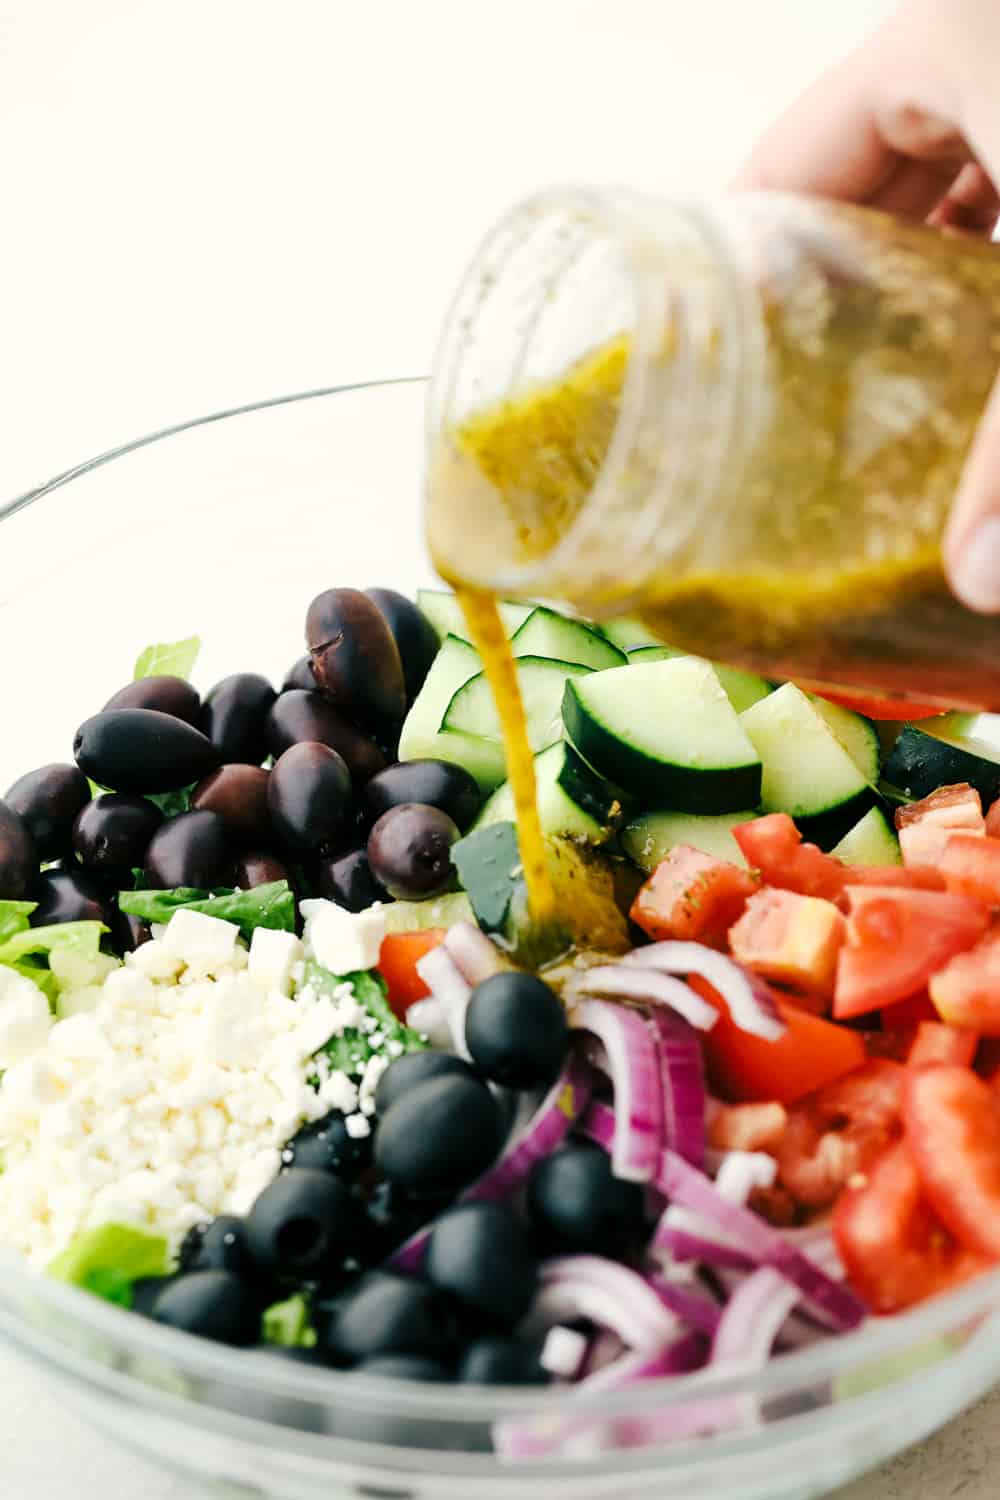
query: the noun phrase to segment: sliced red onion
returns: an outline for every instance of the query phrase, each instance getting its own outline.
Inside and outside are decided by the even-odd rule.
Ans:
[[[626,960],[635,957],[631,953],[619,963],[599,966],[583,971],[569,982],[566,993],[572,998],[587,995],[631,1000],[670,1008],[699,1030],[709,1030],[718,1020],[718,1010],[699,996],[680,980],[651,968],[639,973],[626,965]]]
[[[465,1015],[472,989],[443,943],[424,954],[415,964],[416,971],[440,1005],[448,1025],[452,1046],[457,1054],[468,1061],[470,1056],[465,1041]]]
[[[703,1164],[706,1136],[706,1094],[702,1051],[696,1035],[689,1025],[679,1017],[655,1008],[649,1016],[660,1057],[664,1144],[697,1168]]]
[[[524,1185],[536,1163],[556,1150],[588,1106],[592,1088],[591,1074],[585,1062],[572,1051],[559,1076],[525,1125],[514,1132],[494,1165],[461,1195],[461,1201],[500,1201],[508,1198]],[[406,1274],[416,1274],[421,1268],[432,1224],[420,1229],[392,1254],[387,1263],[390,1268]]]
[[[406,1011],[406,1023],[419,1034],[425,1037],[435,1049],[444,1050],[452,1045],[451,1031],[444,1009],[440,1001],[432,995],[413,1002]]]
[[[664,941],[634,950],[622,959],[621,964],[639,968],[650,968],[669,974],[695,974],[707,981],[726,1002],[733,1023],[742,1030],[767,1040],[775,1040],[785,1032],[785,1025],[779,1015],[773,995],[764,981],[726,955],[693,942]]]
[[[754,1368],[763,1366],[770,1356],[774,1342],[800,1297],[799,1289],[773,1268],[766,1266],[753,1273],[736,1289],[726,1305],[713,1340],[711,1362],[733,1361]]]
[[[722,1315],[721,1307],[708,1296],[670,1279],[660,1272],[646,1273],[645,1279],[666,1307],[692,1329],[710,1337],[714,1336]]]
[[[638,1273],[618,1263],[596,1256],[579,1255],[553,1259],[541,1266],[538,1294],[523,1326],[524,1333],[530,1337],[539,1336],[553,1326],[583,1318],[616,1334],[632,1350],[654,1355],[676,1339],[682,1331],[678,1320],[664,1305],[656,1293]]]
[[[652,1246],[654,1252],[663,1252],[673,1260],[682,1263],[703,1263],[712,1267],[739,1270],[752,1270],[756,1264],[755,1260],[745,1252],[718,1238],[695,1232],[675,1222],[666,1222],[665,1214],[656,1229]]]
[[[574,1006],[570,1017],[572,1025],[597,1037],[605,1051],[608,1069],[614,1091],[615,1129],[610,1151],[613,1174],[623,1179],[638,1182],[650,1182],[657,1173],[662,1145],[662,1092],[657,1051],[650,1032],[641,1016],[623,1007],[610,1005],[598,1000],[583,1000]]]
[[[478,928],[468,922],[460,922],[449,928],[441,944],[447,951],[468,984],[474,987],[485,980],[510,967],[495,944]]]
[[[588,1356],[589,1342],[586,1336],[577,1330],[562,1326],[555,1326],[547,1333],[538,1361],[544,1369],[558,1378],[572,1381],[578,1377]]]
[[[617,1335],[605,1329],[597,1331],[591,1340],[582,1374],[586,1376],[595,1374],[626,1355],[628,1351]]]
[[[796,1287],[804,1300],[832,1326],[840,1331],[857,1327],[867,1316],[863,1304],[848,1288],[837,1283],[796,1247],[751,1210],[726,1201],[708,1179],[672,1151],[664,1151],[658,1184],[670,1201],[689,1209],[704,1219],[717,1225],[722,1233],[739,1245],[760,1264],[770,1266]]]
[[[578,1126],[578,1134],[609,1151],[613,1143],[615,1132],[615,1112],[607,1103],[593,1099]]]

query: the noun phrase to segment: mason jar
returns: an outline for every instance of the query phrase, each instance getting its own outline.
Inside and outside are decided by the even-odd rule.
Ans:
[[[569,188],[547,192],[515,207],[493,230],[468,269],[446,322],[433,373],[429,403],[428,532],[435,563],[447,580],[507,597],[541,598],[599,620],[637,614],[648,631],[672,645],[769,676],[917,698],[944,706],[1000,707],[1000,621],[964,610],[946,586],[939,552],[943,528],[967,453],[1000,363],[1000,250],[861,208],[791,195],[754,193],[695,203],[665,201],[625,191]]]

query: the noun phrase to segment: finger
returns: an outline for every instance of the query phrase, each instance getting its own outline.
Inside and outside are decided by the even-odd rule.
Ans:
[[[951,165],[906,160],[902,160],[886,185],[867,200],[870,205],[895,216],[924,221],[940,205],[955,181],[955,170]]]
[[[961,601],[978,613],[1000,613],[1000,384],[998,380],[973,443],[946,532],[944,550],[946,568],[952,588]]]
[[[928,222],[937,227],[988,237],[993,233],[1000,215],[1000,194],[990,177],[982,167],[973,163],[964,167],[936,208],[929,215]]]

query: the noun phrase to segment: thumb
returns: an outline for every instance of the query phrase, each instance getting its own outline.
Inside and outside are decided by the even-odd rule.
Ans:
[[[958,599],[972,610],[985,614],[1000,613],[1000,383],[998,379],[970,451],[944,538],[944,557],[949,582]]]

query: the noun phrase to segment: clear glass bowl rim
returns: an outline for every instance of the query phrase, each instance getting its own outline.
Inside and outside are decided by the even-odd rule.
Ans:
[[[139,1360],[158,1360],[182,1367],[189,1376],[320,1404],[332,1402],[349,1386],[351,1404],[417,1420],[487,1423],[531,1411],[552,1414],[599,1412],[601,1416],[634,1415],[673,1403],[736,1396],[762,1397],[831,1380],[851,1369],[881,1362],[936,1339],[977,1318],[1000,1301],[1000,1269],[892,1318],[869,1318],[861,1328],[771,1360],[763,1368],[706,1370],[689,1375],[650,1380],[615,1392],[606,1390],[585,1394],[573,1389],[448,1386],[442,1388],[278,1361],[263,1353],[234,1349],[157,1324],[81,1290],[26,1270],[18,1255],[0,1251],[0,1304],[15,1321],[20,1302],[65,1314],[79,1328]],[[192,430],[277,408],[404,385],[427,385],[426,376],[404,376],[311,389],[249,403],[184,420],[101,452],[0,505],[0,522],[71,482],[133,452]]]

